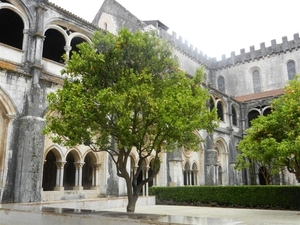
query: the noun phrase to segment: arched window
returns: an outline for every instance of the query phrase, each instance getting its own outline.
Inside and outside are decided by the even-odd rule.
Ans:
[[[258,70],[255,70],[252,74],[253,81],[254,93],[262,92],[261,91],[261,87],[260,78],[260,74]]]
[[[210,110],[211,110],[215,107],[213,98],[211,97],[210,96],[209,105]]]
[[[22,20],[20,16],[11,10],[7,9],[3,8],[5,9],[0,9],[0,31],[1,33],[0,38],[0,42],[14,47],[20,49],[22,49],[23,37],[23,33],[24,25]]]
[[[198,171],[196,163],[193,163],[192,170],[191,181],[191,185],[196,185],[198,184],[198,180],[197,177]]]
[[[222,121],[224,121],[224,113],[223,106],[221,101],[218,101],[217,106],[217,110],[218,118]]]
[[[232,118],[232,124],[235,126],[237,126],[237,113],[235,108],[232,104],[231,108]]]
[[[225,80],[223,76],[219,76],[218,79],[217,83],[218,85],[218,90],[224,93],[225,93]]]
[[[70,58],[72,57],[73,51],[78,52],[79,48],[78,50],[77,44],[78,45],[82,43],[87,41],[80,37],[74,37],[71,42],[72,51],[71,49],[70,54]]]
[[[191,184],[190,173],[190,166],[188,162],[186,162],[184,167],[183,174],[184,181],[184,185],[189,185]]]
[[[293,79],[296,73],[295,66],[295,62],[292,60],[288,62],[287,65],[288,79],[291,80]]]
[[[266,116],[269,114],[271,114],[271,108],[269,107],[267,107],[263,109],[263,115]]]
[[[251,127],[251,121],[259,116],[261,114],[256,110],[251,110],[248,114],[248,127]]]
[[[54,29],[48,29],[45,33],[46,38],[45,39],[43,49],[43,57],[54,61],[57,62],[62,63],[64,62],[63,58],[62,58],[65,53],[64,46],[65,48],[66,43],[64,37],[58,30]]]

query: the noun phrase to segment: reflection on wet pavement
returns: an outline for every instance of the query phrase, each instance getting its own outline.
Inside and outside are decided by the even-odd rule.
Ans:
[[[128,213],[120,211],[114,211],[114,209],[93,209],[80,207],[75,203],[73,201],[72,207],[59,207],[59,203],[51,204],[46,203],[10,204],[0,204],[0,225],[38,225],[42,224],[45,225],[62,224],[67,225],[78,225],[87,224],[92,225],[96,224],[115,225],[147,225],[149,224],[164,225],[233,225],[289,225],[300,224],[300,217],[295,217],[297,214],[291,212],[295,220],[282,222],[261,220],[255,222],[255,218],[244,220],[243,217],[233,217],[232,214],[222,218],[213,218],[215,217],[212,213],[208,214],[203,213],[205,209],[197,208],[180,208],[181,210],[175,215],[171,215],[163,214],[164,210],[160,210],[160,213],[155,214],[151,214],[151,208],[154,212],[154,206],[149,206],[150,211],[137,213]],[[164,206],[156,206],[156,209],[166,209],[166,213],[171,210],[180,209],[167,206],[164,208],[159,208]],[[242,214],[242,211],[234,211],[238,215]],[[254,213],[258,214],[258,212],[264,213],[264,211],[257,211]],[[279,212],[284,216],[287,212]],[[227,209],[227,212],[231,211],[233,209]],[[250,210],[244,212],[249,214]],[[188,213],[182,213],[186,210]],[[299,223],[295,222],[299,219]],[[216,209],[209,209],[216,211]]]

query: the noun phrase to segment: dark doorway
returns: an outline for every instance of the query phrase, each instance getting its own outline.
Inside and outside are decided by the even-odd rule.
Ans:
[[[51,149],[47,154],[45,164],[44,162],[43,177],[42,186],[44,191],[53,191],[56,184],[56,174],[57,172],[56,159],[55,155]]]
[[[82,185],[84,189],[91,189],[92,185],[93,171],[93,156],[91,152],[87,154],[84,160],[84,164],[82,170]]]
[[[259,170],[259,184],[262,185],[266,185],[267,183],[266,178],[267,180],[268,175],[267,173],[267,169],[264,167],[260,167]]]
[[[64,178],[63,185],[65,190],[72,190],[75,185],[75,173],[76,169],[74,163],[75,162],[74,157],[71,151],[70,153],[68,153],[66,160],[67,161],[65,167],[64,174]]]
[[[148,177],[152,176],[153,172],[154,161],[153,158],[150,162],[148,172]],[[152,187],[153,186],[155,177],[149,182],[148,183],[148,187]]]

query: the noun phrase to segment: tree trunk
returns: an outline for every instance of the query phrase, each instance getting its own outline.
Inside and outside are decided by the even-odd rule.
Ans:
[[[135,208],[138,197],[138,196],[133,195],[131,196],[128,195],[128,199],[127,212],[133,212],[131,213],[135,212]]]
[[[138,193],[136,191],[138,190],[133,190],[137,188],[135,186],[134,188],[130,177],[129,176],[125,176],[127,177],[124,177],[126,183],[127,191],[127,196],[128,200],[127,209],[126,207],[127,212],[131,212],[131,213],[135,212],[135,208],[138,197]]]

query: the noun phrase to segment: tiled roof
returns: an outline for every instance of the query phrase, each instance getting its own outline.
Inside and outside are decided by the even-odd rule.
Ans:
[[[255,93],[247,95],[235,97],[233,99],[240,102],[245,102],[253,100],[261,99],[271,97],[282,95],[284,93],[284,89],[276,89],[274,90],[268,91],[257,93]]]

